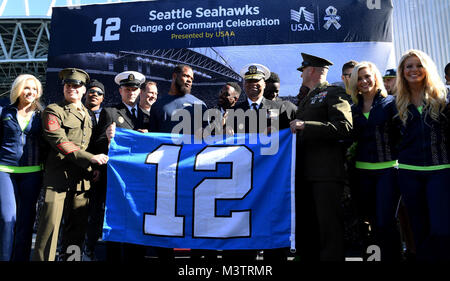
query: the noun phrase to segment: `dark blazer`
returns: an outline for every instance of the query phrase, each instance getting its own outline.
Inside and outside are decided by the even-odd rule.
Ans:
[[[141,109],[137,106],[138,110],[138,117],[134,121],[131,114],[125,104],[121,103],[114,106],[105,108],[101,111],[98,123],[95,129],[95,138],[96,142],[95,149],[97,153],[108,153],[108,140],[106,136],[106,130],[114,121],[117,127],[122,128],[134,130],[143,129],[147,129],[143,123],[143,116],[144,114]]]
[[[399,146],[399,153],[398,160],[399,164],[403,164],[417,166],[426,166],[445,165],[450,163],[450,145],[448,137],[448,133],[450,130],[450,123],[447,118],[448,114],[445,109],[439,116],[437,121],[431,118],[428,108],[424,108],[421,114],[414,104],[408,104],[408,118],[405,125],[401,122],[398,116],[395,117],[397,126],[399,128],[401,135]]]
[[[267,114],[265,119],[267,123],[260,125],[260,118],[257,118],[257,124],[256,131],[252,129],[249,123],[249,117],[244,120],[235,119],[235,132],[238,132],[238,128],[244,126],[245,130],[245,133],[260,133],[260,129],[266,128],[272,124],[272,118],[278,118],[279,122],[279,129],[289,128],[289,122],[295,119],[295,111],[293,107],[288,107],[281,101],[273,101],[263,98],[259,108],[257,112],[258,112],[262,109],[266,109],[268,113]],[[244,112],[251,108],[246,98],[245,101],[240,103],[235,106],[234,110],[242,109]],[[276,111],[271,111],[274,109],[278,110],[278,115]]]
[[[358,95],[359,103],[352,105],[353,127],[353,139],[357,143],[355,160],[358,161],[374,163],[381,162],[392,161],[398,159],[398,143],[400,131],[396,126],[394,118],[397,112],[395,101],[395,97],[390,95],[383,97],[379,90],[374,98],[370,112],[369,119],[365,117],[362,111],[364,102],[362,95]]]

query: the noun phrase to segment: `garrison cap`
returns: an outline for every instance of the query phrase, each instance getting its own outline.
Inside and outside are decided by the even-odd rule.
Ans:
[[[59,77],[62,81],[63,84],[68,84],[85,85],[89,80],[90,79],[88,73],[80,69],[74,68],[65,68],[59,72]]]
[[[117,85],[123,86],[140,87],[142,83],[146,82],[145,81],[145,76],[142,74],[138,72],[134,71],[126,71],[116,75],[114,80]]]
[[[385,78],[392,78],[397,76],[396,74],[396,70],[394,69],[387,69],[384,76],[382,77]]]
[[[255,79],[256,80],[264,79],[265,80],[269,78],[270,76],[270,71],[266,66],[259,64],[255,63],[251,63],[243,67],[240,73],[242,78],[245,80]]]
[[[302,65],[298,68],[296,69],[301,72],[302,72],[304,68],[309,66],[318,67],[323,67],[328,68],[328,66],[333,65],[333,63],[323,58],[311,55],[305,53],[301,53],[301,55],[303,59]]]

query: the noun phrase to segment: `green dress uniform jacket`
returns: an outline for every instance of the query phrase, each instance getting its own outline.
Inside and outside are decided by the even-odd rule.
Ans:
[[[92,122],[88,110],[83,106],[78,111],[75,105],[64,101],[47,106],[43,113],[43,136],[50,147],[45,163],[44,180],[45,198],[39,216],[39,224],[37,232],[35,247],[32,260],[37,261],[51,261],[55,260],[61,221],[64,212],[64,222],[61,243],[60,257],[67,257],[67,248],[72,245],[76,245],[81,249],[84,240],[88,213],[88,200],[86,192],[90,187],[90,160],[94,155],[86,151],[89,144],[92,132]]]
[[[92,132],[92,122],[88,111],[85,107],[81,107],[84,114],[77,110],[74,104],[68,104],[65,100],[48,106],[43,113],[43,134],[45,139],[50,146],[50,150],[45,162],[44,185],[48,188],[52,188],[56,191],[67,191],[72,188],[78,191],[87,191],[90,187],[90,160],[94,155],[86,151],[89,144]]]
[[[343,145],[342,141],[350,136],[352,129],[352,116],[351,107],[348,101],[348,96],[343,88],[336,86],[329,85],[327,81],[318,85],[313,89],[299,102],[296,114],[296,118],[305,122],[305,128],[297,133],[297,164],[303,180],[312,181],[343,181],[345,177],[344,162],[345,158]]]
[[[352,115],[348,97],[343,88],[336,86],[332,86],[325,82],[311,89],[306,96],[299,101],[296,118],[305,122],[305,128],[297,132],[296,203],[296,242],[300,260],[344,261],[344,228],[342,204],[340,199],[343,191],[345,175],[344,164],[345,157],[344,150],[344,140],[350,137],[352,126]]]

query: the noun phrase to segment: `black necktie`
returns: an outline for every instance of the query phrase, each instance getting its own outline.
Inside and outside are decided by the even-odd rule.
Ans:
[[[131,110],[132,120],[135,124],[137,120],[136,112],[136,108],[132,108]]]
[[[300,105],[300,102],[306,97],[309,92],[310,89],[307,87],[303,85],[302,85],[299,91],[299,94],[297,96],[298,100],[297,105]]]
[[[256,103],[252,103],[251,107],[255,110],[258,110],[258,104]]]

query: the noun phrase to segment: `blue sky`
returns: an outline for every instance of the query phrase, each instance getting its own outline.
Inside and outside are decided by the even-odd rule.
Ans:
[[[134,0],[70,0],[28,0],[28,10],[30,16],[46,16],[49,9],[51,3],[54,2],[54,6],[67,6],[69,2],[74,5],[78,3],[83,4],[105,3],[122,2],[130,2]],[[2,16],[26,16],[25,0],[0,0],[0,12],[2,12],[1,8],[5,8],[3,10]]]

